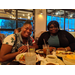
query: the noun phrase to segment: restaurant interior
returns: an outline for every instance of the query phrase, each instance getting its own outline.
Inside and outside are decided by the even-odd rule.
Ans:
[[[58,22],[60,26],[60,30],[65,30],[71,34],[75,37],[75,9],[0,9],[0,35],[4,34],[5,36],[6,37],[11,34],[14,34],[14,29],[19,28],[21,28],[26,21],[27,20],[29,19],[31,22],[32,28],[33,30],[31,35],[36,41],[37,43],[39,38],[43,32],[47,32],[48,31],[47,27],[49,22],[54,20]],[[45,59],[44,61],[42,56],[41,58],[38,54],[37,56],[41,62],[38,62],[38,60],[36,61],[38,66],[39,65],[41,64],[42,65],[75,65],[75,52],[72,53],[72,52],[69,53],[69,52],[61,54],[62,52],[63,51],[58,51],[60,52],[56,52],[60,54],[58,54],[59,59],[57,58],[55,56],[47,56],[47,57],[46,61],[47,60],[46,62]],[[56,63],[51,63],[47,64],[47,61],[53,61]],[[36,53],[42,55],[42,50],[41,52],[40,50],[41,53],[39,53],[38,49],[36,52]],[[20,62],[19,61],[20,65],[25,64],[24,62]],[[64,56],[67,54],[70,54],[67,56],[66,57],[68,58],[64,58]],[[12,65],[12,63],[14,64],[13,65],[18,64],[17,62],[15,63],[12,62],[11,65]],[[71,53],[73,56],[69,56]],[[19,56],[15,57],[18,58],[19,58]],[[57,60],[57,59],[58,59],[58,63]],[[49,59],[50,58],[52,59]],[[18,62],[18,59],[17,60]],[[71,62],[68,62],[69,61]]]
[[[42,33],[45,31],[47,31],[47,26],[50,21],[55,20],[60,24],[60,28],[61,30],[65,30],[69,32],[75,37],[75,31],[74,33],[75,29],[75,9],[0,9],[0,33],[5,35],[6,36],[7,36],[14,33],[14,29],[19,28],[17,27],[22,27],[26,20],[29,19],[31,20],[31,23],[33,27],[33,30],[31,36],[33,36],[35,39],[39,37],[41,34]]]

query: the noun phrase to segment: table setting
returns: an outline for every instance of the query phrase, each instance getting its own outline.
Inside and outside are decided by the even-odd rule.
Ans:
[[[15,58],[16,59],[12,61],[19,65],[75,65],[75,53],[70,51],[66,51],[68,52],[61,50],[57,50],[56,52],[55,48],[50,54],[49,47],[49,45],[45,45],[47,44],[43,45],[43,49],[39,49],[35,50],[35,48],[28,48],[28,52],[18,54]],[[63,59],[60,59],[61,58]]]

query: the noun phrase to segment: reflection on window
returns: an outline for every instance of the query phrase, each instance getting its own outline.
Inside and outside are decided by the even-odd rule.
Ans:
[[[28,20],[27,19],[33,20],[33,12],[22,11],[18,11],[18,19]]]
[[[16,27],[16,21],[12,20],[10,20],[0,19],[0,29],[15,29]]]
[[[75,27],[75,20],[74,22],[75,18],[74,14],[75,16],[74,12],[66,11],[64,12],[66,12],[65,25],[65,29],[67,29],[67,31],[72,32],[74,32],[75,30],[74,31]]]
[[[14,33],[14,31],[0,31],[0,33],[5,35],[6,36],[7,36]]]
[[[18,21],[18,27],[22,27],[25,22],[26,21]]]
[[[15,19],[16,19],[16,10],[11,9],[7,10],[9,9],[0,9],[0,17],[8,18]]]
[[[47,26],[50,21],[54,20],[58,22],[60,26],[60,29],[64,30],[64,26],[65,26],[65,30],[69,32],[74,32],[75,31],[75,12],[67,11],[66,10],[60,10],[60,9],[48,9],[47,12],[49,14],[47,15]],[[64,20],[65,20],[65,23],[64,23]],[[64,13],[64,11],[66,12]],[[65,15],[64,15],[65,14]]]
[[[48,27],[48,23],[51,21],[53,21],[53,20],[58,22],[60,26],[60,29],[63,30],[64,28],[64,18],[60,17],[52,16],[47,15],[47,25]]]

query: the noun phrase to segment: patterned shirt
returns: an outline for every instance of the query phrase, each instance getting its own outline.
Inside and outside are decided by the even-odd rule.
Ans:
[[[13,49],[12,47],[11,53],[13,53],[17,51],[19,47],[20,49],[20,47],[25,45],[27,44],[23,44],[23,39],[22,41],[21,33],[16,33],[18,34],[12,34],[8,36],[4,39],[2,44],[7,44],[13,46]],[[27,39],[30,46],[31,45],[36,42],[35,41],[35,40],[31,37],[27,37],[29,38]],[[4,62],[1,62],[2,65],[4,65],[12,61],[13,60],[8,60]],[[16,42],[16,46],[15,48],[15,44]]]
[[[3,44],[7,44],[13,46],[11,53],[15,52],[15,42],[17,38],[17,46],[16,44],[17,47],[16,47],[18,51],[18,47],[19,48],[22,46],[26,45],[28,44],[23,44],[23,39],[22,41],[21,33],[18,33],[15,35],[16,34],[12,34],[8,36],[3,40]],[[31,37],[27,37],[29,38],[27,39],[30,46],[31,45],[36,42],[35,41],[35,40]]]

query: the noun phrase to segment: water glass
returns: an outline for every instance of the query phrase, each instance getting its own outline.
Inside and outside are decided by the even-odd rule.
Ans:
[[[25,54],[25,61],[26,65],[36,65],[36,53],[30,52],[29,52]]]

